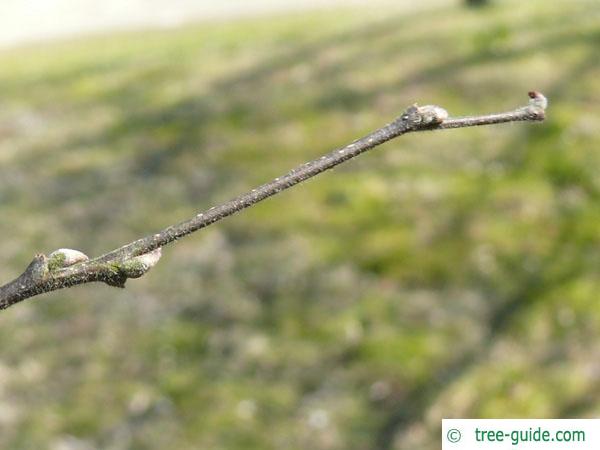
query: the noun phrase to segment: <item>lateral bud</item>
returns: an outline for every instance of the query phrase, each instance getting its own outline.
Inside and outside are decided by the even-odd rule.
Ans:
[[[48,266],[50,270],[55,270],[60,268],[64,268],[75,264],[89,260],[89,257],[83,253],[77,250],[65,248],[61,248],[52,252],[48,256]]]
[[[418,106],[416,103],[411,106],[401,115],[400,119],[408,123],[412,129],[419,129],[432,127],[443,123],[449,116],[448,112],[443,108],[437,105],[430,105]]]
[[[162,255],[162,250],[160,247],[152,251],[136,257],[127,260],[119,265],[119,270],[128,278],[139,278],[147,272],[158,263]]]
[[[421,124],[426,125],[436,125],[440,124],[449,117],[447,110],[437,105],[426,105],[417,107],[417,112],[420,116],[421,120]]]

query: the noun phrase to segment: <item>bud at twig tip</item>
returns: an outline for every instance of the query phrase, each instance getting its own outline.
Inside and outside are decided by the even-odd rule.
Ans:
[[[529,99],[530,97],[529,105],[532,106],[545,110],[546,109],[548,105],[548,101],[546,97],[541,93],[538,91],[529,91],[528,93]]]

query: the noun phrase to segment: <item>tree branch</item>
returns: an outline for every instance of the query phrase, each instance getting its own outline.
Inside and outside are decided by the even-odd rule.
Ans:
[[[416,131],[439,130],[521,121],[542,121],[545,117],[546,100],[541,93],[529,92],[530,100],[528,105],[508,112],[477,116],[450,118],[443,108],[433,105],[421,106],[413,105],[392,122],[364,137],[294,169],[289,172],[234,199],[203,212],[186,221],[170,226],[157,233],[140,239],[91,260],[84,254],[75,250],[59,249],[47,256],[40,254],[36,255],[24,272],[16,279],[0,287],[0,311],[26,299],[47,292],[90,282],[103,282],[111,286],[124,287],[127,279],[141,277],[160,260],[162,247],[178,239],[205,227],[274,195],[403,134]]]

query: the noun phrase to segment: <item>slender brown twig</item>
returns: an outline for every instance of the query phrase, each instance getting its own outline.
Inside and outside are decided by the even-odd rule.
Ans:
[[[91,259],[76,250],[60,249],[48,255],[37,254],[23,273],[14,280],[0,287],[0,309],[5,309],[25,299],[47,292],[86,283],[100,281],[112,286],[123,287],[127,279],[141,277],[160,260],[162,247],[172,242],[281,192],[324,171],[355,157],[392,139],[408,132],[431,130],[441,130],[518,121],[542,121],[545,117],[546,99],[538,92],[531,92],[529,105],[507,112],[487,115],[451,118],[443,108],[434,105],[422,106],[413,105],[394,121],[362,138],[312,161],[306,163],[277,178],[225,203],[198,214],[190,219],[168,227],[157,233],[137,240],[96,258]]]

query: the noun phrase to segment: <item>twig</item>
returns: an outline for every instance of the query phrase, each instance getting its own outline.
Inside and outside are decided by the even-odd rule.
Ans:
[[[23,300],[43,293],[90,282],[103,282],[111,286],[124,287],[127,279],[141,277],[160,260],[162,247],[172,242],[257,203],[403,134],[410,132],[430,130],[441,130],[518,121],[542,121],[545,117],[546,101],[542,94],[531,92],[529,105],[507,112],[487,115],[451,118],[443,108],[433,105],[421,106],[413,105],[394,121],[364,137],[294,169],[288,173],[256,188],[234,199],[199,214],[188,220],[168,227],[157,233],[140,239],[91,260],[76,250],[60,249],[48,255],[37,254],[24,272],[16,279],[0,287],[0,310],[5,309]]]

